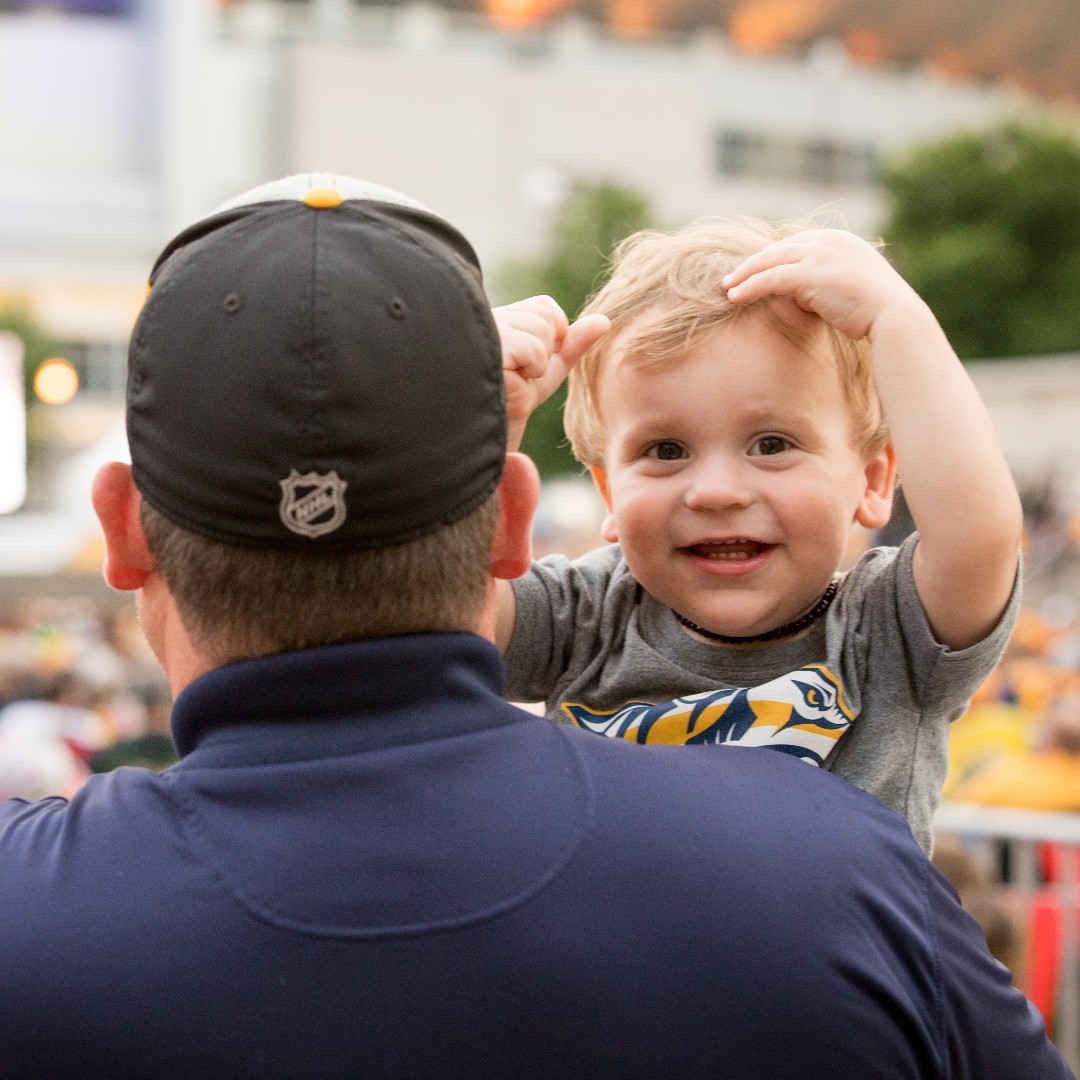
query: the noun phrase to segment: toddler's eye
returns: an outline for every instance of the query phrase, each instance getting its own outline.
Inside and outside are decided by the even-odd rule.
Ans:
[[[762,437],[756,441],[752,449],[752,453],[761,456],[769,456],[779,454],[789,449],[791,444],[783,436],[770,435]]]
[[[661,461],[670,461],[682,459],[687,456],[684,448],[679,444],[673,441],[661,441],[651,445],[646,452],[648,456]]]

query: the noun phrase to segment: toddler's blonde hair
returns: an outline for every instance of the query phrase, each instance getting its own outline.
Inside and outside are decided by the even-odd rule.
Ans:
[[[754,313],[767,319],[771,326],[799,348],[815,353],[813,337],[778,313],[770,297],[742,306],[730,302],[720,282],[740,262],[773,242],[816,227],[798,223],[771,223],[755,218],[705,219],[673,231],[643,230],[622,241],[613,254],[611,276],[581,313],[601,312],[611,319],[611,331],[585,354],[570,377],[563,423],[576,458],[587,466],[602,466],[605,431],[597,395],[600,376],[610,353],[610,343],[635,322],[643,326],[622,344],[627,361],[638,368],[667,366],[683,358],[701,337],[727,321]],[[888,434],[873,379],[866,341],[855,342],[823,323],[832,360],[837,365],[854,424],[853,443],[869,458],[887,444]]]

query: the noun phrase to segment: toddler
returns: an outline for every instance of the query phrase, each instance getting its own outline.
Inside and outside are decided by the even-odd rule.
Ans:
[[[601,734],[649,744],[768,746],[833,771],[904,815],[925,850],[947,765],[948,727],[1000,658],[1019,605],[1020,500],[984,406],[933,314],[875,246],[847,231],[741,220],[700,222],[676,232],[640,232],[619,247],[611,277],[574,326],[548,297],[496,309],[504,350],[511,447],[516,448],[530,412],[572,371],[564,422],[575,454],[588,468],[608,511],[601,532],[608,545],[572,562],[555,555],[539,561],[520,580],[500,583],[498,641],[506,656],[509,698],[545,702],[548,716]],[[840,572],[853,524],[878,530],[890,517],[897,469],[917,530],[898,548],[872,548],[846,573]]]

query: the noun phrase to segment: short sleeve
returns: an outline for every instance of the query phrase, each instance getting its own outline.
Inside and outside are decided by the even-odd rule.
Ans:
[[[601,647],[599,641],[606,624],[606,602],[612,581],[625,566],[617,545],[599,549],[571,562],[563,556],[553,555],[534,562],[527,573],[511,582],[515,601],[514,627],[505,655],[507,674],[507,695],[511,700],[528,702],[549,700],[563,676],[580,666],[583,658],[595,656]]]

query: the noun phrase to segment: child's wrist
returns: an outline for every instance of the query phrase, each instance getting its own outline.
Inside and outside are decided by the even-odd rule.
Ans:
[[[902,300],[892,303],[882,308],[872,322],[866,338],[871,345],[880,344],[882,340],[902,339],[910,337],[916,338],[927,333],[934,335],[940,333],[940,325],[932,310],[921,298],[914,294]]]

